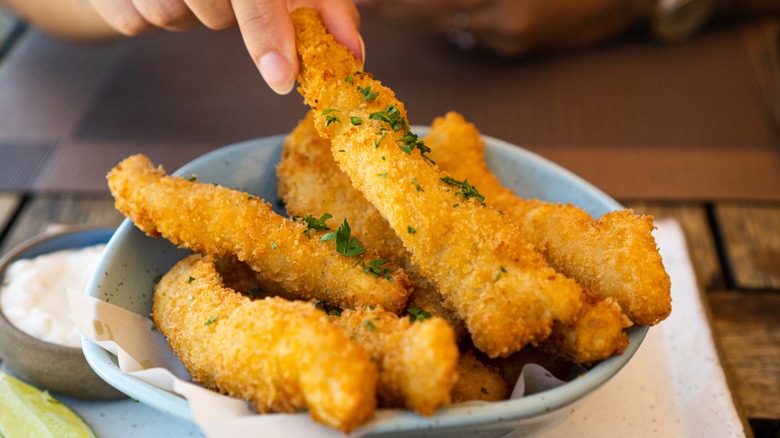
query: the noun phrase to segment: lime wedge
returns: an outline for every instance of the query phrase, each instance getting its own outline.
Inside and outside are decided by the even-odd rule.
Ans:
[[[12,438],[17,437],[84,437],[95,438],[95,434],[87,423],[68,407],[51,396],[48,392],[39,390],[11,376],[4,372],[0,371],[0,437]]]

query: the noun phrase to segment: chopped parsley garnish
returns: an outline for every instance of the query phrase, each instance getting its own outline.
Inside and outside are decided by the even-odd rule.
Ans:
[[[376,277],[383,277],[389,281],[393,281],[393,277],[389,274],[392,272],[390,269],[382,268],[382,266],[389,260],[380,259],[370,261],[368,265],[361,261],[364,272],[370,273]]]
[[[150,327],[150,331],[157,331],[157,329],[156,324],[152,323]]]
[[[381,178],[385,178],[387,177],[387,173],[381,173],[377,175],[381,177]]]
[[[418,182],[417,178],[412,178],[411,181],[412,184],[415,185],[417,191],[420,192],[424,192],[424,190],[418,183]]]
[[[357,126],[361,125],[362,123],[362,118],[357,116],[351,116],[350,119],[351,124]]]
[[[502,266],[501,265],[495,279],[497,281],[501,278],[502,274],[503,273],[507,273],[507,270]]]
[[[431,318],[431,314],[418,307],[411,307],[406,309],[406,311],[410,316],[410,321],[415,322],[422,321]]]
[[[399,146],[402,150],[408,154],[411,154],[414,149],[418,149],[423,157],[430,162],[433,163],[433,160],[425,154],[428,154],[431,150],[417,135],[407,130],[404,136],[400,140],[401,146]]]
[[[160,282],[163,276],[163,274],[159,274],[153,278],[153,282],[156,284]]]
[[[271,244],[271,248],[274,249],[275,249],[279,246],[278,245],[276,242],[272,242]]]
[[[349,75],[345,77],[345,82],[349,83],[350,84],[354,84],[354,79],[350,76]]]
[[[191,276],[190,275],[187,281],[188,284],[195,280],[195,278]]]
[[[372,92],[371,90],[371,86],[370,86],[363,88],[359,86],[357,88],[360,93],[364,96],[364,100],[367,101],[375,100],[378,96],[379,92]]]
[[[373,332],[376,330],[376,326],[370,321],[365,321],[363,325],[369,329],[369,331]]]
[[[204,324],[205,326],[209,326],[213,324],[217,321],[217,317],[215,316],[212,317],[206,320]]]
[[[325,127],[327,127],[331,124],[336,122],[340,123],[340,119],[333,113],[338,112],[338,111],[334,109],[329,109],[322,111],[321,115],[325,116],[326,121],[325,123]]]
[[[413,227],[409,226],[407,228],[408,233],[411,234],[416,234],[416,230]]]
[[[197,176],[194,175],[190,177],[187,180],[187,181],[192,182],[197,182]]]
[[[325,213],[318,219],[310,215],[302,216],[293,216],[292,220],[302,222],[306,224],[307,228],[303,233],[308,237],[311,237],[310,230],[321,231],[328,231],[331,229],[326,225],[326,221],[332,217],[332,215]]]
[[[353,257],[364,253],[365,249],[356,237],[351,236],[351,229],[346,219],[343,222],[339,227],[336,232],[331,232],[324,235],[319,241],[324,241],[335,240],[336,248],[337,252],[348,257]]]
[[[250,194],[249,196],[248,194],[247,200],[251,200],[255,198],[255,196]]]
[[[398,131],[402,128],[406,129],[406,121],[401,116],[400,112],[397,107],[392,105],[388,105],[384,111],[380,111],[372,113],[368,116],[372,120],[384,121],[389,124],[394,131]]]
[[[457,187],[458,189],[455,193],[456,195],[460,195],[463,200],[466,200],[470,198],[474,198],[478,200],[481,204],[485,205],[485,197],[478,192],[477,188],[469,184],[467,180],[459,181],[449,176],[440,179],[444,182],[450,185]]]

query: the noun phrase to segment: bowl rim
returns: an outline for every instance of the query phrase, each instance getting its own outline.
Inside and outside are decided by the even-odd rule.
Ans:
[[[41,245],[69,236],[98,233],[111,233],[104,244],[108,242],[118,228],[110,227],[83,225],[63,225],[63,227],[51,232],[44,232],[27,238],[11,248],[0,257],[0,296],[4,292],[5,276],[7,270],[15,261],[39,256],[62,250],[83,248],[88,245],[78,245],[68,246],[30,256],[24,255]],[[42,340],[26,332],[18,327],[5,315],[2,304],[0,307],[0,329],[26,345],[31,345],[37,348],[50,350],[55,354],[73,354],[77,352],[83,354],[82,347],[71,347]]]
[[[535,417],[558,410],[588,396],[612,378],[628,363],[640,346],[648,331],[648,326],[635,326],[627,330],[629,345],[621,355],[612,356],[589,369],[587,373],[557,388],[515,399],[489,403],[470,402],[442,407],[431,417],[423,417],[407,411],[372,430],[371,433],[427,429],[443,429],[466,426],[475,427],[482,425],[515,421]],[[117,367],[115,356],[82,336],[83,349],[88,362],[100,376],[125,393],[157,409],[189,422],[193,421],[187,400],[180,396],[160,389],[129,375]],[[543,171],[559,175],[588,196],[595,199],[609,211],[625,208],[608,195],[571,171],[538,154],[517,145],[483,134],[481,138],[490,146],[521,157]],[[180,176],[191,169],[225,154],[246,149],[281,146],[287,133],[242,141],[218,148],[198,157],[171,173]],[[109,242],[110,247],[133,230],[138,231],[130,220],[126,219]],[[425,135],[430,127],[414,125],[410,128],[421,136]],[[92,283],[88,288],[90,293],[97,289]]]

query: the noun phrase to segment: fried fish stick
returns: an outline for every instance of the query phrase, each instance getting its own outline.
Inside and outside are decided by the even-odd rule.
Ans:
[[[309,303],[289,301],[272,297],[253,301],[224,286],[211,256],[191,255],[176,264],[155,287],[152,316],[156,326],[168,340],[170,346],[190,372],[194,380],[226,394],[251,401],[259,413],[276,412],[289,413],[308,409],[314,420],[348,432],[372,418],[375,408],[376,369],[363,349],[346,337],[341,329],[334,326],[325,315]]]
[[[125,159],[108,174],[108,181],[117,209],[132,220],[136,226],[149,235],[156,237],[161,235],[175,244],[201,252],[221,256],[233,254],[257,271],[279,283],[284,289],[307,299],[318,299],[343,308],[379,305],[396,312],[404,308],[409,293],[409,280],[400,268],[390,272],[391,280],[365,272],[357,259],[337,253],[332,242],[322,242],[305,234],[306,226],[282,217],[273,211],[269,204],[251,195],[227,188],[164,175],[163,168],[154,167],[146,156],[137,155]]]
[[[421,415],[432,415],[437,408],[450,402],[450,395],[457,378],[458,349],[453,331],[444,320],[436,317],[413,323],[407,318],[401,318],[390,312],[378,309],[344,310],[340,316],[332,318],[333,323],[343,329],[351,339],[364,347],[379,368],[379,379],[377,390],[380,407],[403,407],[414,410]]]
[[[506,356],[528,344],[536,344],[550,335],[554,321],[569,323],[576,317],[581,305],[581,288],[573,281],[555,272],[521,236],[518,228],[494,209],[484,206],[479,197],[463,182],[454,181],[424,157],[425,147],[408,129],[405,110],[392,91],[361,71],[360,63],[328,34],[315,11],[302,7],[292,13],[301,65],[298,77],[301,94],[314,111],[315,125],[322,136],[331,140],[333,154],[341,169],[350,176],[352,183],[374,205],[400,238],[425,277],[432,281],[458,315],[465,321],[476,347],[492,356]]]
[[[632,322],[642,325],[653,325],[666,318],[671,310],[670,279],[664,268],[652,232],[654,228],[652,216],[635,215],[631,210],[613,211],[595,220],[581,208],[568,204],[559,204],[520,198],[502,185],[498,179],[487,167],[484,160],[484,144],[476,128],[456,112],[435,120],[425,140],[432,150],[431,156],[439,166],[457,178],[466,178],[482,192],[492,205],[514,219],[519,226],[525,238],[543,253],[551,266],[602,296],[615,299]]]

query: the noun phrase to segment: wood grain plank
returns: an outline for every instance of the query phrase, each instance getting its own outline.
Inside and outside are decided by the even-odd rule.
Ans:
[[[4,230],[13,214],[16,210],[18,206],[22,199],[20,195],[13,194],[9,193],[0,193],[0,231]]]
[[[114,209],[113,200],[110,196],[60,195],[43,195],[35,198],[26,204],[13,224],[6,238],[0,247],[1,253],[28,238],[44,232],[50,225],[64,224],[71,225],[118,226],[124,217]]]
[[[680,224],[685,234],[689,252],[699,284],[705,289],[722,289],[726,286],[714,241],[712,230],[709,224],[704,206],[700,204],[686,203],[657,203],[634,201],[622,202],[625,207],[631,208],[638,214],[652,214],[656,219],[667,218],[676,219]]]
[[[706,294],[712,315],[714,331],[720,345],[727,368],[733,377],[733,381],[740,403],[748,418],[780,419],[780,316],[780,295],[757,292],[719,291]]]
[[[715,213],[722,235],[727,258],[732,270],[737,289],[780,289],[780,204],[747,204],[725,203],[715,206]]]

